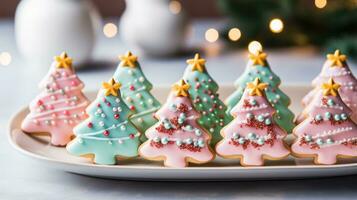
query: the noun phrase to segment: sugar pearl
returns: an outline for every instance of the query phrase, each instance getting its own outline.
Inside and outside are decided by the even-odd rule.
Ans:
[[[198,146],[202,148],[206,145],[205,144],[203,140],[201,139],[197,141]]]
[[[326,140],[327,145],[328,144],[333,144],[334,143],[333,139],[329,138]]]
[[[153,102],[153,99],[148,99],[148,103],[151,104],[153,104],[154,100]]]
[[[263,122],[264,120],[264,116],[263,115],[259,115],[257,118],[257,119],[259,122]]]
[[[145,81],[145,79],[142,75],[139,79],[139,83],[140,81],[141,83]]]
[[[322,145],[324,143],[322,139],[320,138],[319,137],[316,141],[316,142],[318,145]]]
[[[185,143],[188,144],[192,144],[193,140],[190,138],[189,138],[185,140]]]
[[[156,142],[160,142],[161,141],[160,137],[157,136],[153,138],[153,141]]]
[[[261,138],[258,139],[257,142],[259,145],[263,145],[265,143],[265,139],[261,137]]]
[[[316,122],[317,121],[321,121],[322,120],[322,116],[319,114],[318,113],[315,117]]]
[[[254,133],[248,133],[248,137],[250,140],[254,140],[256,138],[256,134]]]
[[[99,124],[102,128],[104,126],[104,122],[102,121],[100,121]]]
[[[163,137],[161,140],[162,145],[163,144],[167,144],[168,142],[168,138],[167,137]]]
[[[251,113],[247,113],[246,116],[248,119],[253,119],[254,117],[255,116]]]
[[[195,130],[195,135],[197,136],[201,136],[202,134],[202,132],[198,129]]]
[[[312,136],[308,135],[307,135],[303,138],[308,142],[312,141]]]
[[[233,133],[233,137],[234,139],[238,139],[240,137],[238,133]]]
[[[178,139],[177,141],[176,139],[176,144],[177,146],[181,146],[182,145],[182,141]]]
[[[246,139],[242,137],[238,139],[238,143],[240,144],[244,144],[246,140],[244,140]]]

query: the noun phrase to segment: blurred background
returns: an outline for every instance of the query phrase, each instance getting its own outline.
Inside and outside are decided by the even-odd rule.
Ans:
[[[294,82],[308,82],[318,73],[327,53],[339,49],[349,57],[352,68],[357,57],[357,0],[191,0],[30,0],[2,0],[0,8],[0,66],[14,66],[2,71],[12,74],[16,73],[26,66],[25,70],[39,72],[31,77],[31,83],[39,79],[47,71],[53,57],[65,51],[74,59],[76,67],[84,79],[88,78],[89,87],[96,86],[100,78],[109,77],[118,63],[117,55],[130,50],[139,55],[148,76],[152,76],[153,82],[159,84],[170,84],[174,78],[179,79],[186,60],[199,51],[208,61],[208,67],[217,78],[219,82],[231,84],[244,68],[248,51],[264,50],[268,52],[270,61],[282,78]],[[311,75],[290,77],[289,72],[303,73],[304,69],[310,69]],[[156,76],[168,67],[172,68],[164,78]],[[223,69],[233,73],[223,73]]]
[[[98,51],[98,37],[112,38],[112,43],[134,51],[141,56],[155,58],[172,58],[195,51],[203,52],[209,56],[216,56],[233,49],[247,49],[253,51],[260,49],[281,49],[293,47],[302,47],[322,53],[330,52],[338,48],[352,59],[357,59],[357,0],[286,0],[282,1],[270,0],[155,0],[148,1],[142,0],[91,0],[54,0],[50,1],[42,0],[2,0],[0,11],[0,18],[3,24],[13,23],[13,30],[18,52],[21,58],[35,65],[48,65],[53,55],[61,51],[66,51],[75,58],[77,66],[83,66],[96,59],[92,52]],[[9,52],[1,52],[0,59],[2,64],[8,64],[11,58]],[[42,48],[32,48],[40,43]]]

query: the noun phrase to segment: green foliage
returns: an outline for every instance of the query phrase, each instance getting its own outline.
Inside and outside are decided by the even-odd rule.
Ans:
[[[325,51],[336,48],[343,50],[343,52],[357,60],[357,28],[356,24],[357,20],[357,2],[354,0],[331,0],[327,1],[327,6],[321,9],[316,7],[313,0],[221,0],[217,0],[222,12],[230,17],[230,22],[222,33],[228,42],[227,32],[233,27],[238,27],[242,33],[242,38],[237,42],[228,43],[233,46],[244,47],[252,40],[257,40],[267,47],[277,47],[297,45],[314,45],[320,47]],[[269,29],[269,21],[274,18],[279,18],[283,20],[285,26],[283,32],[278,34],[272,33]]]

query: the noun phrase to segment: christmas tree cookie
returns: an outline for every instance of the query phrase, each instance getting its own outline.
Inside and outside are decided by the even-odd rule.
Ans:
[[[321,88],[317,91],[312,101],[309,105],[311,108],[306,119],[296,126],[293,133],[298,138],[291,148],[294,154],[299,157],[313,157],[316,164],[334,164],[337,162],[337,158],[357,157],[357,125],[350,119],[351,111],[343,102],[339,94],[340,85],[334,82],[332,78],[327,83],[323,83]]]
[[[353,75],[346,62],[347,58],[346,56],[341,54],[339,50],[336,50],[334,54],[328,54],[327,59],[319,75],[313,80],[312,85],[316,88],[311,91],[304,97],[302,102],[304,106],[308,106],[311,102],[315,95],[320,89],[321,84],[327,82],[331,76],[336,83],[340,84],[339,92],[340,96],[344,102],[352,111],[351,119],[357,123],[357,79]],[[307,116],[310,110],[304,110],[299,116],[297,121],[300,122],[304,120]]]
[[[292,111],[290,111],[288,107],[290,103],[289,97],[280,90],[279,86],[281,82],[280,78],[272,71],[266,59],[267,55],[260,51],[255,54],[249,53],[249,59],[250,59],[246,68],[244,72],[235,82],[235,87],[238,89],[226,99],[226,104],[228,108],[226,113],[229,113],[232,109],[240,100],[246,87],[247,83],[255,80],[255,78],[259,78],[263,82],[268,84],[265,92],[269,102],[273,106],[277,113],[274,116],[274,121],[287,132],[290,133],[295,126],[293,122],[294,118],[294,115]]]
[[[212,78],[207,71],[205,67],[205,60],[201,58],[197,53],[194,58],[187,60],[188,65],[185,71],[183,78],[191,87],[189,89],[189,95],[193,103],[194,107],[201,115],[200,119],[197,121],[200,125],[211,133],[212,137],[211,143],[213,146],[221,139],[220,132],[221,128],[225,126],[229,122],[233,119],[230,114],[226,114],[226,107],[224,103],[219,99],[218,89],[218,85]]]
[[[156,112],[155,115],[160,121],[147,130],[145,134],[150,139],[140,146],[139,151],[140,155],[145,158],[151,160],[164,160],[165,166],[174,167],[186,167],[190,161],[190,163],[197,163],[199,164],[206,163],[214,159],[214,155],[210,149],[209,143],[211,136],[196,122],[200,116],[193,106],[189,96],[188,90],[190,86],[181,80],[173,86],[172,90],[166,102],[161,109]]]
[[[265,83],[260,83],[259,79],[255,78],[254,82],[248,83],[246,88],[239,103],[232,109],[231,113],[235,119],[222,129],[221,133],[224,139],[217,144],[216,149],[217,154],[225,158],[237,159],[240,158],[242,165],[264,165],[264,159],[276,160],[285,158],[289,155],[289,151],[286,147],[283,140],[287,133],[276,124],[273,119],[275,114],[275,110],[269,103],[264,91],[269,86]]]
[[[86,118],[85,108],[88,106],[89,102],[82,92],[84,85],[75,73],[74,69],[72,67],[72,60],[66,53],[62,53],[60,56],[56,56],[54,61],[48,73],[40,83],[40,88],[44,90],[31,102],[29,107],[30,112],[23,121],[21,125],[23,131],[33,134],[46,133],[50,134],[51,138],[51,144],[62,146],[66,145],[71,139],[73,135],[73,127]]]
[[[86,111],[90,115],[87,119],[74,128],[74,132],[77,137],[67,145],[68,152],[77,156],[90,155],[94,157],[94,162],[98,164],[104,164],[111,165],[116,163],[116,156],[125,158],[130,157],[134,157],[138,155],[137,149],[140,143],[139,139],[140,134],[136,128],[131,123],[128,119],[132,113],[121,98],[120,93],[120,84],[111,79],[109,82],[104,82],[101,89],[98,94],[96,99],[89,105]]]
[[[129,118],[136,127],[137,127],[139,131],[143,133],[150,127],[158,121],[152,115],[160,108],[160,104],[150,92],[152,88],[152,84],[147,80],[142,71],[140,65],[137,61],[137,57],[128,52],[127,54],[119,57],[121,61],[113,77],[116,81],[122,84],[121,90],[121,94],[124,101],[129,107],[134,114]],[[144,142],[146,139],[144,135],[141,138]]]

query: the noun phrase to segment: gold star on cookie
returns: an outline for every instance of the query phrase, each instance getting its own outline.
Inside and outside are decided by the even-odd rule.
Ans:
[[[59,68],[71,68],[72,66],[72,58],[68,57],[67,53],[66,52],[62,52],[60,56],[55,56],[54,59],[56,63],[56,67]]]
[[[121,85],[121,84],[117,82],[112,78],[109,82],[103,82],[102,84],[102,88],[105,89],[105,95],[107,96],[111,95],[116,96],[118,96],[118,90],[120,89]]]
[[[180,96],[187,97],[188,95],[188,89],[190,88],[190,84],[189,86],[185,81],[181,79],[180,81],[176,83],[172,86],[172,90],[175,92],[176,96]]]
[[[347,56],[340,53],[340,50],[337,50],[333,53],[335,54],[328,54],[327,57],[328,60],[331,61],[331,67],[341,67],[345,66],[345,63],[347,59]]]
[[[263,52],[260,49],[256,54],[252,53],[249,53],[249,56],[248,56],[251,61],[253,61],[253,65],[259,65],[264,66],[266,63],[267,54]]]
[[[196,71],[203,72],[205,69],[205,64],[206,60],[200,57],[201,56],[197,53],[196,53],[193,59],[189,59],[186,61],[188,65],[191,65],[192,67],[192,71]]]
[[[337,96],[338,92],[338,90],[340,87],[340,85],[334,82],[334,81],[331,77],[327,83],[323,83],[322,86],[323,91],[323,95],[326,96],[332,95],[333,96]]]
[[[120,55],[119,58],[121,61],[120,66],[125,67],[129,67],[134,68],[136,65],[137,60],[137,56],[133,55],[129,50],[125,55]]]
[[[269,86],[265,83],[261,83],[259,78],[256,78],[253,82],[247,83],[247,88],[250,89],[249,94],[251,96],[262,96],[263,94],[263,90]]]

